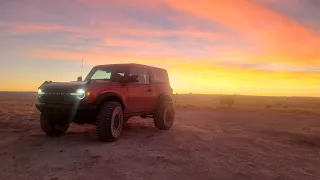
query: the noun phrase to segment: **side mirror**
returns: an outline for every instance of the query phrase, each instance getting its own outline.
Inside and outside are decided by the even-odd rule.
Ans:
[[[77,79],[77,81],[82,81],[82,77],[80,75]]]

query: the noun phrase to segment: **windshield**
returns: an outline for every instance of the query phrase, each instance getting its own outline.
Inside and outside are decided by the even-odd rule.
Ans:
[[[117,81],[119,80],[126,75],[127,71],[127,68],[121,67],[117,67],[107,66],[105,67],[96,67],[92,69],[86,78],[86,80],[108,80]]]

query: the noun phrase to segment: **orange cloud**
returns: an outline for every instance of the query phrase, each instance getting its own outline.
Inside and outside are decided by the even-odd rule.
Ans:
[[[64,60],[71,60],[78,61],[84,58],[85,63],[93,65],[99,64],[120,63],[128,63],[132,62],[141,63],[145,64],[162,66],[167,64],[171,64],[171,62],[176,62],[177,58],[168,58],[168,56],[164,55],[163,56],[159,55],[154,56],[150,55],[128,54],[129,53],[109,51],[98,49],[92,48],[92,52],[82,52],[84,53],[76,52],[68,52],[51,50],[39,49],[32,49],[25,52],[26,56],[34,58],[39,58],[50,57],[51,59]]]
[[[320,65],[320,52],[318,51],[320,47],[320,38],[312,30],[302,26],[285,16],[266,9],[251,1],[215,1],[199,0],[195,1],[173,0],[167,0],[166,2],[178,10],[186,11],[198,16],[210,19],[213,21],[221,23],[235,30],[254,46],[258,46],[258,49],[252,48],[252,50],[260,54],[256,56],[253,56],[250,60],[255,61],[270,62],[270,61],[287,64],[311,64]]]

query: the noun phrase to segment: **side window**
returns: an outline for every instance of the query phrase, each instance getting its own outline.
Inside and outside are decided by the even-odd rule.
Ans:
[[[168,77],[166,72],[165,71],[157,70],[153,70],[153,82],[156,83],[168,83]]]
[[[136,83],[141,84],[149,84],[149,74],[147,69],[137,68],[131,68],[130,71],[130,75],[138,75],[138,82]]]

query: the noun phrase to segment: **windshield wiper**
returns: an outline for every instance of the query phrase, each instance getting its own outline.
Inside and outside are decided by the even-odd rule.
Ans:
[[[110,81],[112,80],[110,79],[89,79],[92,81],[97,80]]]

